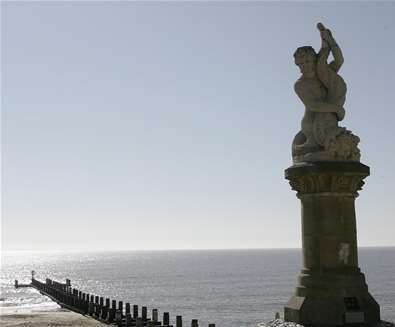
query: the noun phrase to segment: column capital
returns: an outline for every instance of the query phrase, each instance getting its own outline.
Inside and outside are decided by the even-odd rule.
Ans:
[[[315,162],[313,163],[302,163],[294,165],[285,170],[285,177],[289,182],[293,190],[297,191],[297,196],[301,197],[309,195],[316,196],[350,196],[355,197],[358,195],[357,191],[361,190],[364,184],[363,179],[370,175],[370,168],[362,163],[356,162]]]

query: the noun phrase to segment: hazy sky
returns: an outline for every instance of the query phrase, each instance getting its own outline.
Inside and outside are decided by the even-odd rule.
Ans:
[[[316,23],[320,21],[330,27],[344,53],[345,61],[341,73],[348,85],[345,126],[361,137],[362,162],[371,167],[371,173],[356,203],[359,246],[394,245],[395,119],[395,2],[68,2],[2,2],[1,4],[2,137],[2,244],[4,249],[47,250],[293,247],[301,247],[300,204],[284,177],[284,169],[291,165],[290,151],[292,139],[299,129],[304,107],[293,91],[293,84],[300,75],[291,55],[298,46],[311,45],[318,48],[320,44]]]

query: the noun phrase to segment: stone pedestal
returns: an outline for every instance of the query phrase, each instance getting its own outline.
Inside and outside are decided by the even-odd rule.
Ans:
[[[355,206],[355,200],[364,183],[363,179],[369,175],[369,167],[357,162],[316,162],[312,163],[301,163],[288,168],[285,172],[285,178],[288,179],[293,190],[297,191],[297,197],[301,200],[302,210],[302,229],[303,267],[299,275],[295,293],[284,308],[284,320],[294,322],[309,326],[338,326],[351,323],[372,324],[380,320],[380,312],[379,305],[369,293],[364,274],[360,270],[358,266],[358,257]]]

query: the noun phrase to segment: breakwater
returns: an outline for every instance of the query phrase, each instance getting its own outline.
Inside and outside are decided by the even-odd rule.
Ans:
[[[15,279],[15,287],[32,287],[38,290],[42,294],[47,296],[64,308],[84,315],[88,315],[97,320],[104,323],[121,327],[154,327],[159,326],[174,327],[183,327],[183,322],[182,316],[175,316],[175,326],[171,322],[169,312],[164,312],[160,320],[158,309],[152,309],[149,315],[147,306],[132,305],[128,302],[119,301],[101,296],[84,292],[72,287],[70,279],[66,279],[65,283],[52,280],[48,278],[43,283],[33,277],[30,284],[20,284]],[[184,326],[198,327],[199,323],[197,319],[192,319],[190,324],[185,324]],[[215,327],[215,324],[209,324],[208,327]]]

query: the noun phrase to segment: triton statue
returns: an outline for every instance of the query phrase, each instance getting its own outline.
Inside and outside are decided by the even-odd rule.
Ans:
[[[320,23],[318,27],[323,42],[318,55],[311,46],[305,46],[297,49],[294,56],[302,74],[295,84],[295,91],[305,106],[305,112],[301,126],[301,131],[295,136],[292,147],[293,166],[285,170],[285,176],[301,201],[302,235],[302,268],[299,274],[295,291],[284,308],[284,320],[298,323],[310,327],[338,327],[350,324],[373,325],[380,321],[380,307],[369,292],[364,275],[358,265],[357,229],[355,207],[355,200],[364,183],[364,179],[371,173],[369,167],[359,162],[360,152],[358,148],[359,138],[345,128],[338,125],[345,115],[344,106],[347,88],[343,79],[338,73],[343,63],[342,53],[331,32]],[[328,64],[328,58],[332,53],[334,60]]]
[[[322,45],[318,55],[311,46],[298,47],[294,55],[295,63],[300,69],[302,76],[295,82],[295,91],[305,106],[305,113],[301,125],[301,131],[295,136],[292,147],[293,163],[311,161],[359,161],[360,153],[358,148],[359,138],[343,127],[338,127],[338,121],[343,120],[345,113],[344,106],[347,88],[343,79],[338,73],[344,61],[341,50],[329,30],[320,23],[317,26],[321,34]],[[331,52],[334,59],[329,65],[327,61]]]

